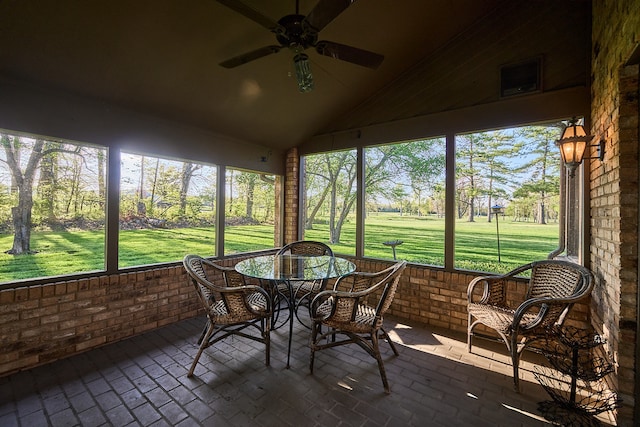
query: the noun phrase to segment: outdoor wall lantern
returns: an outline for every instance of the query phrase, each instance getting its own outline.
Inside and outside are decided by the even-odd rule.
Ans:
[[[590,159],[598,158],[601,162],[604,158],[604,153],[605,141],[601,140],[598,144],[590,145],[586,145],[593,139],[593,135],[587,135],[585,130],[583,124],[579,124],[580,120],[573,118],[569,122],[564,129],[560,138],[557,143],[560,149],[562,160],[571,177],[575,176],[575,171],[585,158]],[[598,152],[596,157],[583,157],[588,147],[596,147]]]

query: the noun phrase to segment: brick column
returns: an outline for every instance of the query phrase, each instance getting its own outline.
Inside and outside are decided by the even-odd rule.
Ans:
[[[611,377],[614,387],[624,400],[624,407],[617,412],[618,425],[637,425],[638,417],[633,408],[638,404],[635,386],[638,373],[636,360],[638,288],[638,244],[639,192],[638,89],[638,65],[624,64],[637,46],[640,18],[637,12],[638,0],[623,2],[605,0],[593,3],[592,47],[592,85],[591,132],[594,136],[593,142],[604,140],[606,145],[604,162],[592,161],[590,169],[591,227],[592,231],[590,245],[591,267],[598,279],[593,295],[591,308],[594,327],[607,338],[606,349],[616,364],[616,373]]]
[[[284,190],[284,243],[292,242],[297,240],[298,233],[299,209],[299,187],[300,161],[297,148],[293,148],[287,152]]]

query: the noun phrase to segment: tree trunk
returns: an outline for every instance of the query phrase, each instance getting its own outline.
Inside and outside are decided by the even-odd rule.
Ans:
[[[329,221],[330,243],[332,244],[337,243],[339,236],[334,235],[336,234],[335,221],[336,220],[337,192],[336,183],[334,179],[331,184],[330,206],[329,209]]]
[[[27,194],[23,191],[20,191],[18,206],[11,207],[14,231],[13,248],[6,253],[16,255],[27,254],[31,252],[30,247],[30,240],[32,223],[31,220],[31,209],[33,205],[31,193]]]
[[[105,160],[104,151],[98,149],[97,153],[98,171],[98,194],[100,200],[106,200],[106,194],[105,171]]]
[[[55,223],[56,218],[55,213],[56,197],[55,197],[57,182],[57,153],[53,153],[47,156],[44,156],[41,162],[39,184],[37,190],[39,193],[42,201],[41,204],[42,214],[49,224]],[[50,145],[51,143],[46,144]]]
[[[190,162],[185,162],[182,167],[181,180],[181,185],[179,197],[179,215],[182,217],[186,217],[187,198],[190,182],[192,178],[195,171],[201,167],[199,165],[195,165]]]
[[[321,196],[316,204],[311,211],[311,212],[306,219],[305,224],[305,230],[313,230],[313,223],[317,214],[325,200],[330,188],[327,184],[324,188]]]
[[[246,205],[246,210],[245,214],[247,218],[253,218],[254,192],[255,194],[255,177],[252,176],[249,180],[247,184]]]
[[[228,183],[227,200],[226,205],[228,213],[231,213],[233,209],[234,198],[233,196],[234,172],[233,170],[229,170],[228,177],[227,176]]]
[[[469,207],[469,211],[468,222],[475,222],[475,185],[474,180],[472,175],[471,179],[470,190]]]
[[[543,201],[539,205],[539,223],[542,224],[547,224],[546,215],[546,207]]]
[[[156,158],[156,162],[155,167],[154,176],[151,187],[152,188],[151,193],[149,208],[149,213],[152,218],[155,216],[154,211],[156,204],[155,194],[156,194],[158,178],[159,170],[159,158]],[[143,190],[141,189],[141,194]],[[141,200],[143,198],[141,195]],[[145,211],[146,214],[146,208]]]
[[[331,243],[340,243],[341,230],[344,223],[356,199],[355,197],[352,198],[350,197],[349,201],[346,203],[344,205],[335,227],[335,231],[332,232],[332,236],[335,240]]]

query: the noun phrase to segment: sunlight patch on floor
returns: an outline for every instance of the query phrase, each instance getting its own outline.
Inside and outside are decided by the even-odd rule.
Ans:
[[[543,417],[539,415],[526,411],[520,409],[503,403],[502,406],[508,409],[519,413],[534,419],[543,422],[548,423],[550,424],[548,420],[547,420]]]

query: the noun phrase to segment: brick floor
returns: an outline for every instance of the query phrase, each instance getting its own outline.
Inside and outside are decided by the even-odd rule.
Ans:
[[[386,343],[382,343],[384,360],[392,391],[388,396],[384,392],[375,361],[358,347],[349,345],[317,353],[313,376],[309,372],[308,330],[298,324],[295,329],[290,369],[286,369],[286,327],[272,332],[271,367],[264,366],[263,345],[239,338],[230,338],[205,351],[192,379],[185,376],[197,350],[196,343],[204,323],[204,318],[195,318],[41,367],[0,378],[0,426],[199,426],[456,426],[527,426],[550,425],[537,411],[537,402],[550,399],[532,376],[533,365],[541,360],[536,354],[525,354],[521,372],[522,393],[512,392],[511,367],[503,345],[476,339],[472,354],[467,352],[464,336],[386,318],[386,328],[398,346],[400,356],[395,358]]]

